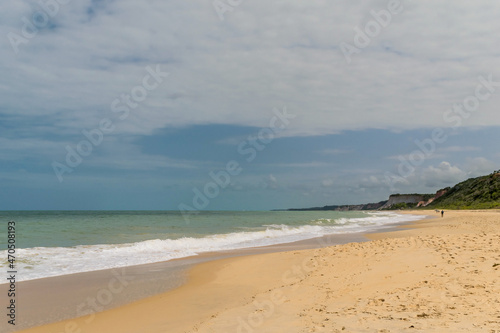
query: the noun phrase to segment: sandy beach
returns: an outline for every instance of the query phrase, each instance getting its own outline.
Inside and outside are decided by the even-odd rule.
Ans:
[[[373,241],[311,249],[228,258],[199,264],[189,270],[188,282],[177,289],[105,311],[22,331],[34,333],[90,332],[94,333],[163,332],[363,332],[500,332],[500,211],[448,211],[442,219],[433,211],[410,213],[434,216],[438,218],[423,220],[396,231],[366,235]]]

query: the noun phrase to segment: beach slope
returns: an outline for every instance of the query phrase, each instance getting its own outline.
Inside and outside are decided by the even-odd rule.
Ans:
[[[500,211],[449,211],[444,218],[429,219],[413,224],[411,229],[405,228],[392,232],[368,235],[370,242],[346,244],[317,249],[258,255],[225,259],[198,265],[191,270],[189,283],[172,291],[114,309],[88,316],[22,331],[31,333],[78,332],[149,332],[245,332],[490,332],[500,332]],[[436,215],[433,211],[424,213],[428,215]]]

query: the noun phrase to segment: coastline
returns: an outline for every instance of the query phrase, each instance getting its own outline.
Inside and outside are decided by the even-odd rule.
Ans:
[[[202,253],[196,256],[174,259],[163,262],[143,264],[114,269],[99,270],[17,282],[17,287],[19,291],[18,303],[22,305],[22,311],[25,316],[22,322],[18,322],[15,328],[7,327],[7,332],[15,332],[25,329],[33,328],[79,317],[91,311],[100,312],[119,307],[170,291],[185,284],[188,280],[189,271],[195,266],[203,263],[238,257],[297,250],[303,250],[355,242],[365,242],[370,240],[362,232],[339,234],[287,243],[233,250]],[[0,283],[0,293],[6,294],[8,285]],[[393,225],[399,225],[404,223],[397,223]]]
[[[329,234],[361,232],[377,229],[382,225],[416,219],[399,214],[367,212],[249,212],[240,211],[202,212],[186,224],[181,212],[175,211],[148,212],[98,211],[81,212],[77,211],[45,212],[19,212],[17,217],[25,230],[22,236],[22,244],[18,254],[22,257],[19,268],[22,273],[17,276],[17,282],[57,276],[169,261],[194,256],[205,253],[284,244]],[[106,225],[106,232],[98,231],[101,224]],[[37,213],[44,222],[43,224],[37,223]],[[61,223],[68,224],[68,229],[60,228]],[[0,266],[6,271],[5,261]],[[15,217],[4,216],[5,221]]]
[[[298,250],[312,249],[355,242],[365,242],[370,240],[365,237],[365,232],[350,232],[313,238],[286,243],[223,251],[207,252],[195,256],[173,259],[168,261],[78,273],[36,279],[18,282],[17,287],[19,291],[17,302],[22,305],[23,320],[18,322],[15,328],[7,327],[9,333],[83,316],[90,312],[100,312],[112,309],[150,297],[170,291],[186,283],[188,272],[193,266],[206,262],[235,257]],[[389,230],[401,225],[407,225],[408,221],[379,226],[376,230]],[[0,284],[0,293],[7,293],[7,284]]]
[[[363,243],[352,243],[314,249],[262,254],[223,259],[197,264],[188,271],[188,283],[168,292],[89,316],[34,328],[22,332],[63,332],[68,331],[95,332],[188,332],[196,330],[203,332],[247,331],[251,330],[279,332],[271,327],[284,327],[294,323],[288,331],[293,332],[302,327],[320,329],[313,316],[301,316],[301,313],[309,313],[307,307],[298,312],[299,306],[305,306],[308,298],[317,300],[308,305],[322,305],[311,314],[322,316],[328,313],[322,306],[325,289],[335,289],[327,283],[308,284],[304,282],[313,279],[324,280],[326,274],[320,272],[323,265],[331,260],[335,262],[334,280],[341,279],[345,283],[358,275],[362,277],[365,272],[356,272],[360,267],[377,263],[378,249],[382,257],[388,249],[395,253],[389,257],[408,261],[408,255],[414,256],[417,250],[426,249],[424,259],[418,258],[420,268],[427,268],[430,254],[427,247],[421,245],[436,237],[452,238],[478,232],[467,227],[468,223],[453,225],[453,219],[471,220],[480,212],[447,212],[444,219],[424,220],[407,224],[389,231],[365,235],[374,241]],[[499,211],[488,211],[482,217],[488,215],[493,224],[498,223]],[[394,281],[394,265],[386,265],[385,269]],[[489,229],[483,226],[486,235],[495,236],[495,227]],[[255,312],[261,312],[261,316],[247,317]],[[417,214],[432,215],[427,212],[417,211]],[[334,324],[325,318],[324,325]],[[404,271],[397,273],[403,275],[409,273]],[[309,296],[302,294],[307,289]],[[258,309],[257,305],[262,305],[264,309]],[[332,315],[342,313],[335,310]],[[384,284],[379,278],[374,280]],[[305,317],[310,318],[308,323]]]

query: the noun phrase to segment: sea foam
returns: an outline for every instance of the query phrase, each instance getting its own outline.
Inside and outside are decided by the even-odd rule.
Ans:
[[[288,243],[333,234],[341,234],[372,231],[396,223],[418,220],[422,216],[396,214],[388,212],[374,212],[367,217],[361,218],[316,219],[300,226],[290,226],[282,224],[272,224],[262,226],[262,230],[246,231],[212,235],[197,238],[193,237],[187,237],[175,239],[155,239],[126,244],[88,245],[83,245],[71,247],[37,247],[17,250],[18,281],[69,274],[165,261],[192,256],[206,252],[229,250]],[[6,258],[6,250],[0,254]]]

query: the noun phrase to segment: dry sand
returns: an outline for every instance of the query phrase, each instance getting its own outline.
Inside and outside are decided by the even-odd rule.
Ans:
[[[89,332],[95,333],[216,332],[288,332],[500,332],[500,211],[461,211],[445,213],[445,217],[419,222],[408,229],[387,233],[367,235],[374,241],[334,246],[326,248],[257,255],[219,260],[198,265],[191,270],[188,284],[172,291],[97,314],[23,331],[36,333]],[[436,215],[433,211],[426,215]]]

